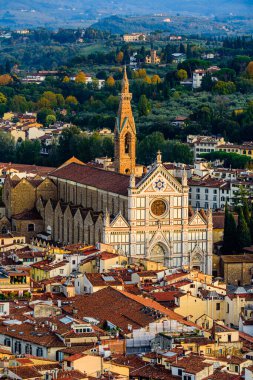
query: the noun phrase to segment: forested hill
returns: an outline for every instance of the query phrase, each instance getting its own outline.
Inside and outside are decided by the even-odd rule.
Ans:
[[[108,1],[102,0],[34,0],[0,0],[0,25],[5,26],[25,25],[38,26],[52,26],[83,25],[113,14],[120,15],[141,15],[155,13],[184,12],[188,12],[200,15],[211,15],[222,16],[230,14],[241,16],[247,16],[253,14],[253,4],[252,0],[214,0],[211,2],[208,0],[183,0],[176,2],[173,0],[147,0],[144,2],[141,0],[111,0]]]

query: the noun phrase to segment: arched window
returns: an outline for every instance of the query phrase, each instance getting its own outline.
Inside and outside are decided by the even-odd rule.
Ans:
[[[1,232],[2,234],[6,234],[8,231],[6,226],[3,226]]]
[[[115,209],[115,205],[114,198],[112,198],[112,213],[114,216]]]
[[[21,354],[21,343],[17,341],[16,340],[14,347],[14,353],[19,354]]]
[[[35,231],[35,226],[32,222],[31,224],[28,224],[28,232],[31,232]]]
[[[71,221],[67,220],[67,242],[69,245],[70,241],[70,222]]]
[[[89,224],[88,229],[88,244],[91,244],[91,228]]]
[[[77,230],[77,242],[80,242],[80,224],[78,221]]]
[[[128,132],[125,136],[124,147],[125,145],[125,152],[126,154],[130,154],[131,140],[131,134],[129,133]]]
[[[43,356],[43,352],[42,348],[38,347],[36,350],[36,356],[41,357]]]
[[[25,349],[25,353],[31,355],[32,355],[32,346],[30,344],[26,344]]]
[[[57,222],[58,232],[58,236],[57,237],[59,241],[60,239],[60,218],[58,215]]]
[[[10,338],[5,338],[4,341],[4,345],[10,347],[11,346],[11,342]]]

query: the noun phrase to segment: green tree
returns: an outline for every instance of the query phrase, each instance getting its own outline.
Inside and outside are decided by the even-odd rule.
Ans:
[[[208,73],[203,77],[201,85],[201,89],[204,91],[210,91],[212,90],[214,86],[214,82],[212,78],[212,75]]]
[[[177,71],[176,75],[179,80],[182,81],[186,79],[187,79],[188,75],[186,70],[182,69],[181,69]]]
[[[214,86],[214,91],[221,95],[226,95],[231,94],[235,92],[236,92],[236,87],[235,83],[230,81],[226,82],[222,81],[218,81]]]
[[[0,151],[1,161],[4,162],[9,162],[13,161],[14,157],[15,149],[15,143],[13,137],[10,136],[10,134],[5,133],[1,131],[0,132]]]
[[[192,77],[193,71],[197,69],[206,69],[209,65],[209,63],[207,61],[198,59],[188,59],[183,62],[178,64],[178,70],[183,69],[187,71],[189,77]]]
[[[193,154],[188,145],[180,142],[181,141],[177,141],[167,140],[164,145],[162,149],[163,159],[163,161],[176,162],[180,162],[188,164],[192,164],[193,162]]]
[[[228,168],[230,167],[236,169],[243,169],[247,168],[251,160],[251,158],[245,155],[241,155],[236,153],[231,153],[218,151],[216,152],[206,153],[200,154],[200,157],[202,157],[208,160],[212,161],[219,160],[224,161],[224,167]]]
[[[249,226],[250,221],[250,217],[249,208],[248,201],[249,200],[245,199],[243,201],[243,211],[244,217],[248,226]]]
[[[57,106],[61,108],[64,107],[65,103],[65,100],[62,94],[56,94],[56,100]]]
[[[138,108],[139,116],[146,116],[150,113],[151,109],[151,107],[150,103],[145,94],[142,94],[140,98],[138,104]]]
[[[234,81],[236,78],[236,74],[235,70],[228,68],[223,68],[216,72],[215,75],[219,80],[227,82],[228,81]]]
[[[224,230],[223,243],[223,249],[222,247],[223,252],[227,254],[231,254],[235,250],[236,244],[236,235],[237,237],[236,223],[233,214],[229,212],[228,207],[226,203],[225,210]]]
[[[110,110],[117,111],[119,103],[119,99],[118,96],[110,95],[106,100],[106,105]]]
[[[235,70],[237,74],[241,74],[241,73],[245,72],[246,68],[248,65],[250,61],[250,57],[249,56],[245,56],[237,55],[232,61],[231,65],[232,69],[234,69]]]
[[[70,95],[70,96],[67,97],[65,101],[67,105],[72,106],[76,106],[78,103],[78,101],[75,96]]]
[[[51,125],[55,123],[56,121],[56,116],[52,114],[50,114],[46,116],[46,125]]]
[[[7,97],[2,93],[0,93],[0,104],[6,104],[7,102]]]
[[[29,108],[28,102],[27,102],[25,97],[21,95],[15,95],[12,99],[10,103],[10,109],[14,112],[19,112],[23,113],[27,111]]]
[[[41,155],[40,153],[41,149],[41,145],[39,141],[40,140],[29,141],[31,140],[25,140],[16,146],[16,160],[18,163],[27,164],[40,164],[41,159]]]
[[[43,98],[47,99],[49,101],[50,105],[51,108],[55,108],[57,105],[57,96],[54,92],[50,91],[47,91],[43,93]],[[59,97],[59,94],[58,95]]]
[[[59,159],[60,162],[63,162],[70,158],[74,155],[76,155],[76,151],[73,146],[76,146],[76,142],[75,137],[80,136],[80,130],[79,128],[75,126],[71,126],[71,127],[63,129],[59,139],[58,151]]]
[[[240,185],[238,190],[234,191],[234,198],[233,200],[235,205],[237,206],[243,205],[247,203],[248,203],[248,199],[250,198],[250,191],[246,188],[244,186]],[[248,216],[247,218],[249,219]]]
[[[47,120],[47,116],[50,115],[54,115],[54,111],[50,109],[46,108],[42,108],[37,114],[37,120],[38,122],[43,124],[45,125],[47,121],[45,120]]]
[[[249,223],[249,227],[251,238],[251,242],[253,245],[253,211],[251,211],[250,221]]]
[[[239,252],[241,252],[243,248],[251,245],[251,239],[250,232],[245,219],[242,208],[241,206],[239,209],[238,223],[237,230],[237,248]]]
[[[155,132],[145,137],[137,146],[137,152],[138,158],[140,163],[147,165],[151,164],[155,160],[157,153],[158,150],[162,150],[164,146],[165,142],[164,135],[159,132]]]

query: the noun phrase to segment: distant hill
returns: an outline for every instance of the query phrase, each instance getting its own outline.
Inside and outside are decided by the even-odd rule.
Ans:
[[[172,0],[126,0],[64,0],[0,0],[0,26],[10,25],[11,26],[15,25],[30,26],[48,26],[55,27],[73,25],[81,25],[88,24],[107,16],[116,15],[144,15],[155,13],[186,12],[201,15],[215,15],[219,16],[231,14],[248,16],[253,14],[253,0],[247,0],[182,0],[178,1]]]
[[[112,16],[106,17],[93,24],[92,28],[103,31],[108,31],[114,34],[120,34],[138,32],[148,33],[154,31],[168,32],[174,34],[180,34],[187,35],[191,34],[218,35],[224,35],[224,33],[235,34],[253,34],[253,23],[239,16],[235,17],[215,17],[187,15],[173,15],[169,16],[170,22],[166,16],[157,16],[149,15],[124,17],[116,15]]]

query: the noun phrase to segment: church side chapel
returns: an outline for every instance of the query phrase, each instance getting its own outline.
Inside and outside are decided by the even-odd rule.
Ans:
[[[118,113],[116,119],[114,133],[114,171],[102,169],[90,164],[85,164],[74,158],[69,160],[48,175],[47,180],[47,187],[42,191],[31,185],[29,191],[34,191],[33,205],[30,199],[29,206],[30,210],[19,208],[17,213],[26,219],[26,212],[33,210],[41,217],[43,227],[38,232],[44,231],[52,240],[65,244],[82,242],[93,244],[100,241],[112,245],[122,253],[131,258],[147,258],[163,264],[168,267],[175,267],[196,268],[208,274],[212,274],[212,215],[211,210],[206,212],[199,210],[193,211],[189,206],[188,198],[189,192],[186,173],[180,180],[173,177],[162,162],[161,152],[158,152],[156,161],[151,166],[149,171],[145,172],[144,167],[136,164],[136,130],[131,105],[132,95],[129,91],[129,83],[125,67],[122,83],[122,88]],[[16,205],[12,193],[13,185],[9,179],[4,187],[4,199],[10,209],[9,219],[12,224],[15,219]]]

